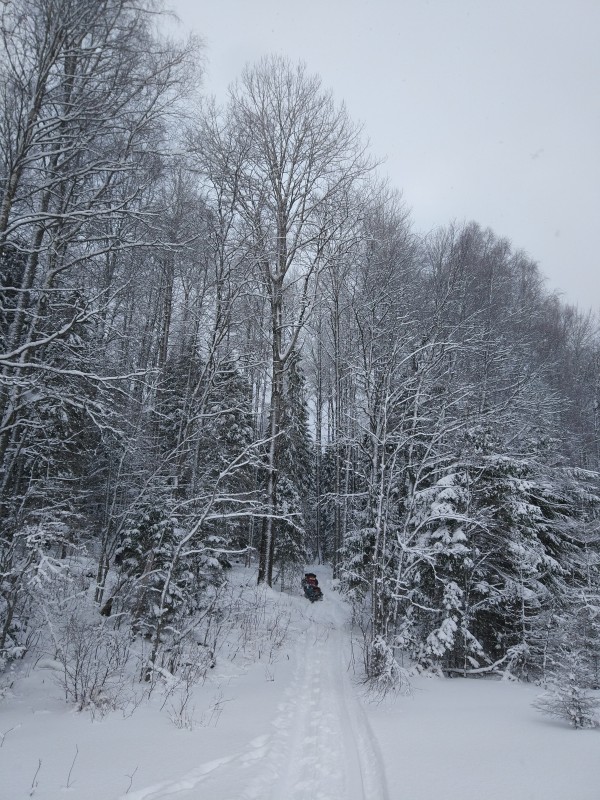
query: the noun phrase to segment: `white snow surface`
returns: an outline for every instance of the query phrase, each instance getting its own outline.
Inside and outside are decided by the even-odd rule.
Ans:
[[[195,690],[193,729],[177,729],[155,695],[129,715],[117,711],[93,719],[88,712],[77,712],[65,704],[55,679],[58,664],[46,658],[17,675],[0,706],[0,800],[66,800],[251,800],[482,800],[600,800],[600,733],[596,730],[573,731],[565,724],[541,716],[531,705],[539,688],[494,680],[414,678],[411,696],[389,697],[376,703],[356,681],[351,665],[349,608],[331,587],[327,569],[314,567],[325,593],[324,601],[311,604],[301,596],[268,592],[273,619],[284,613],[290,620],[286,642],[277,652],[246,665],[220,657],[206,682]]]

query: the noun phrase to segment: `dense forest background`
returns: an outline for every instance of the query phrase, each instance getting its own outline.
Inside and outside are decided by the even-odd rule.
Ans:
[[[160,36],[161,10],[152,0],[14,0],[1,8],[0,111],[0,653],[3,665],[50,641],[58,655],[74,644],[76,609],[89,605],[85,626],[101,639],[117,627],[147,643],[145,666],[177,668],[172,649],[185,638],[190,619],[214,617],[216,592],[235,558],[257,565],[259,582],[287,588],[312,559],[328,561],[351,600],[363,638],[365,675],[386,685],[401,680],[406,659],[422,668],[475,673],[501,671],[532,679],[559,670],[586,686],[600,685],[599,588],[600,345],[597,317],[566,304],[548,289],[536,261],[476,222],[447,224],[425,236],[414,231],[401,195],[380,178],[360,128],[307,68],[273,56],[246,68],[222,109],[201,95],[201,49],[197,41],[175,42]]]

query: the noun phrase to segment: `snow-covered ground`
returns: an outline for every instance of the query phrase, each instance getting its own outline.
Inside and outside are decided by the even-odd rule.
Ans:
[[[350,649],[347,606],[329,587],[325,569],[319,573],[326,594],[323,602],[310,604],[302,597],[268,592],[272,623],[288,629],[283,646],[258,653],[254,663],[221,655],[205,683],[197,688],[185,715],[179,714],[174,697],[163,704],[159,692],[132,713],[118,711],[93,719],[88,712],[77,713],[65,705],[50,662],[42,661],[15,680],[0,707],[0,799],[62,800],[67,797],[85,800],[381,800],[600,800],[600,733],[596,730],[574,731],[541,715],[530,707],[538,688],[488,680],[414,679],[412,694],[374,702],[365,697],[349,669]]]

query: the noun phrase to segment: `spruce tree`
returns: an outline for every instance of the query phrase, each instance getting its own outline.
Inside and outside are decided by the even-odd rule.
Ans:
[[[280,571],[282,583],[285,579],[285,571],[306,561],[307,541],[314,518],[314,450],[310,435],[308,408],[306,398],[305,379],[301,369],[299,353],[294,350],[290,356],[285,380],[281,414],[280,472],[278,478],[278,512],[281,516],[278,525],[278,536],[275,549],[275,561]]]

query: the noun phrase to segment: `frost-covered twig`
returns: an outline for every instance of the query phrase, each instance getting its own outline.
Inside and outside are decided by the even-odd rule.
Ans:
[[[8,729],[2,733],[0,733],[0,748],[3,746],[6,736],[11,732],[21,727],[21,725],[19,724]]]
[[[71,788],[72,784],[71,783],[71,775],[76,761],[79,753],[78,745],[76,743],[76,748],[75,755],[68,773],[67,779],[66,788]]]
[[[134,777],[140,765],[136,766],[136,767],[131,774],[126,774],[126,777],[130,778],[129,779],[129,784],[124,794],[128,794],[132,787]]]
[[[31,798],[34,794],[36,789],[39,783],[37,777],[41,769],[42,764],[42,760],[38,758],[38,765],[33,777],[31,787],[29,794]]]

